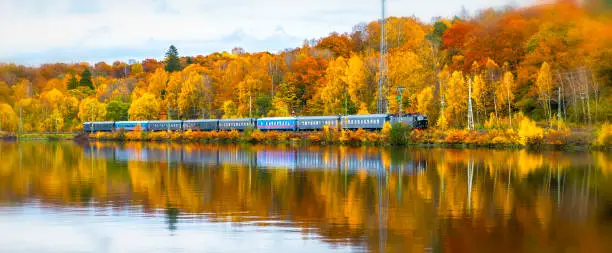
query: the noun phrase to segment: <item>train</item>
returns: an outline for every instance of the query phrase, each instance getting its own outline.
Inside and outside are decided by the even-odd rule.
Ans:
[[[83,125],[84,132],[113,132],[122,129],[128,131],[132,131],[139,127],[143,131],[209,131],[228,131],[232,130],[243,131],[249,129],[258,129],[262,131],[268,131],[272,130],[281,131],[316,131],[323,130],[325,126],[332,128],[339,128],[349,130],[354,130],[361,129],[374,131],[381,130],[386,122],[393,124],[398,123],[402,123],[412,128],[419,129],[424,129],[428,128],[428,116],[418,113],[409,113],[407,114],[377,114],[357,115],[335,116],[309,116],[287,117],[248,118],[226,119],[207,119],[185,120],[162,120],[140,121],[116,121],[94,122],[85,122]]]

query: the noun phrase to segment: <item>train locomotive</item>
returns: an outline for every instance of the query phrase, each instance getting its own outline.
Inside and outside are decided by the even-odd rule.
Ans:
[[[248,118],[228,119],[172,120],[138,121],[127,121],[85,122],[83,125],[84,132],[112,132],[121,129],[132,131],[139,127],[143,131],[185,131],[189,130],[196,131],[225,131],[234,130],[243,131],[247,129],[258,129],[262,131],[314,131],[323,130],[325,126],[350,130],[364,129],[365,130],[381,130],[386,122],[393,124],[397,123],[401,123],[416,129],[424,129],[428,128],[428,120],[427,116],[419,113],[411,114],[379,114],[357,115],[335,116],[311,116],[289,117]]]

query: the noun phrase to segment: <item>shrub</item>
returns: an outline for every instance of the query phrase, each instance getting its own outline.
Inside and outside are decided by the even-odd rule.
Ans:
[[[251,135],[251,137],[254,141],[258,142],[262,142],[265,141],[265,137],[266,137],[264,133],[258,129],[256,131],[255,129]]]
[[[322,142],[323,138],[323,133],[321,132],[314,132],[307,134],[307,139],[312,142],[314,143],[318,143]]]
[[[438,129],[443,131],[447,129],[448,127],[448,122],[444,114],[441,114],[438,118],[436,125]]]
[[[381,140],[381,135],[375,132],[368,132],[367,135],[367,142],[372,143],[379,143]]]
[[[227,140],[235,141],[239,139],[240,138],[240,134],[237,130],[233,129],[231,131],[227,132],[226,139],[227,137]]]
[[[391,125],[388,121],[386,122],[385,122],[381,131],[382,136],[385,140],[389,140],[390,136],[391,129]]]
[[[451,144],[455,144],[464,143],[467,135],[465,131],[456,129],[452,130],[450,130],[444,140],[446,141],[444,142]]]
[[[594,137],[591,133],[587,132],[571,132],[565,139],[565,144],[571,146],[585,146],[590,144],[594,138]]]
[[[597,138],[595,144],[599,146],[608,147],[612,145],[612,125],[608,123],[604,123],[601,127],[597,132]]]
[[[391,127],[389,131],[389,140],[390,144],[395,145],[402,145],[407,143],[407,137],[411,128],[401,123],[396,123],[391,126]]]
[[[347,143],[349,140],[349,136],[350,132],[351,131],[342,129],[341,132],[339,140],[342,143]]]
[[[569,131],[567,130],[556,130],[552,129],[545,131],[545,133],[543,139],[543,144],[554,145],[563,145],[567,143],[567,138],[569,135]]]
[[[543,139],[543,129],[537,126],[535,122],[526,117],[524,117],[519,124],[518,137],[519,135],[519,143],[524,146],[536,146],[541,144]]]
[[[165,131],[161,131],[159,132],[152,132],[148,134],[149,139],[155,141],[170,140],[170,136],[169,132]]]

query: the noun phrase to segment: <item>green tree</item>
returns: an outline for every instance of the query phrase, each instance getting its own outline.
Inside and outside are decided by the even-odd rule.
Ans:
[[[76,89],[79,85],[79,81],[77,79],[75,75],[72,75],[70,79],[68,79],[67,89],[70,90]]]
[[[105,118],[109,121],[115,121],[128,120],[128,111],[130,107],[130,104],[122,101],[118,99],[115,99],[108,103],[106,109],[107,112]]]
[[[82,72],[80,81],[79,82],[79,86],[91,88],[89,89],[94,90],[94,88],[92,80],[92,75],[89,69],[88,68],[84,68],[86,69]]]
[[[177,48],[173,45],[171,45],[167,51],[166,53],[165,64],[165,70],[169,72],[181,71],[180,70],[180,61]]]

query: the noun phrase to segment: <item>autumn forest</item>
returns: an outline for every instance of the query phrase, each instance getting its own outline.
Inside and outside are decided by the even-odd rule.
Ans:
[[[179,55],[181,48],[169,47],[164,60],[146,59],[140,62],[59,63],[49,63],[34,67],[5,63],[0,64],[0,130],[11,132],[72,132],[81,130],[83,121],[259,117],[266,116],[362,114],[377,112],[381,28],[380,21],[356,24],[350,33],[333,33],[317,40],[305,40],[302,46],[276,53],[262,52],[248,52],[238,47],[230,51],[194,56]],[[385,20],[385,36],[388,52],[383,58],[387,66],[385,84],[382,92],[388,102],[386,112],[395,113],[401,106],[404,112],[420,112],[429,115],[431,127],[462,129],[468,127],[468,106],[472,104],[474,128],[511,127],[516,114],[528,116],[542,126],[553,126],[561,122],[574,128],[598,126],[610,120],[612,104],[612,19],[598,3],[588,2],[580,5],[565,1],[557,3],[520,8],[486,9],[472,16],[440,18],[428,23],[413,17],[391,17]],[[400,98],[398,92],[398,86],[406,87]]]

